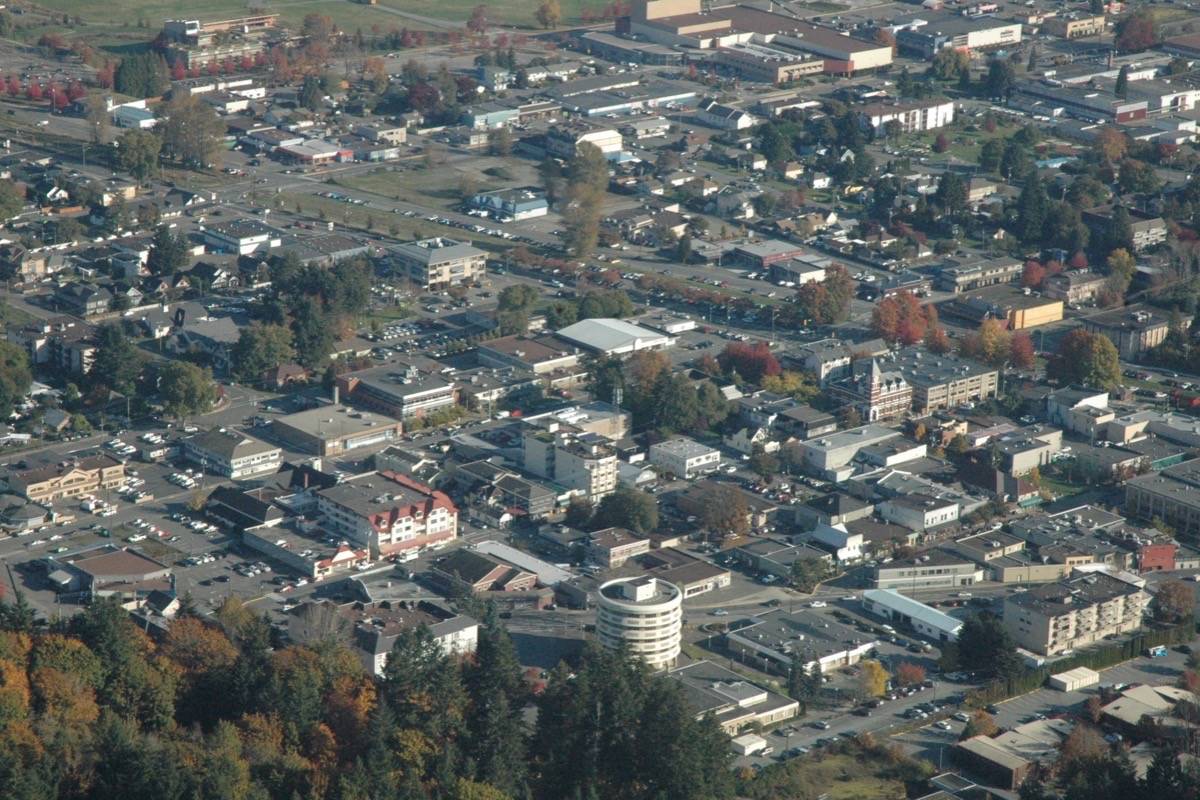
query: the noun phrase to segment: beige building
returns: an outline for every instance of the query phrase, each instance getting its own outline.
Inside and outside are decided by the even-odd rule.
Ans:
[[[1051,17],[1043,23],[1042,28],[1045,32],[1067,39],[1071,39],[1089,36],[1097,36],[1105,32],[1106,24],[1106,17],[1102,14],[1098,15]]]
[[[442,289],[476,281],[485,274],[487,253],[467,243],[441,237],[436,237],[402,244],[392,249],[392,257],[398,271],[419,286],[426,289]]]
[[[1048,656],[1059,655],[1101,640],[1106,636],[1136,631],[1141,627],[1143,613],[1149,601],[1148,594],[1138,587],[1102,572],[1091,572],[1064,579],[1056,583],[1033,587],[1023,593],[1006,596],[1004,602],[1003,623],[1017,645],[1029,651]]]
[[[893,367],[901,373],[912,389],[912,407],[918,415],[926,415],[937,409],[952,408],[967,402],[979,402],[996,396],[999,388],[999,370],[980,363],[948,354],[936,355],[916,346],[897,352],[892,361]]]
[[[618,478],[618,462],[615,452],[604,437],[597,434],[579,434],[573,431],[560,429],[557,424],[551,423],[548,428],[529,430],[523,438],[524,469],[534,474],[552,480],[566,488],[582,492],[591,500],[597,501],[616,490]]]
[[[653,669],[665,669],[674,665],[681,651],[682,633],[682,593],[676,586],[653,577],[619,579],[607,582],[600,587],[597,597],[597,611],[596,634],[601,645],[609,649],[623,648]]]
[[[1169,318],[1166,313],[1143,306],[1129,306],[1083,319],[1084,330],[1103,335],[1113,342],[1121,357],[1127,359],[1134,358],[1162,343],[1169,332]],[[1183,323],[1187,324],[1189,320],[1185,319]]]
[[[714,57],[716,63],[735,72],[745,80],[776,84],[792,83],[803,77],[820,74],[824,72],[824,60],[792,51],[787,51],[756,43],[746,43],[717,48]]]
[[[1042,287],[1043,294],[1048,297],[1061,300],[1067,303],[1083,303],[1093,301],[1106,282],[1106,276],[1088,271],[1078,270],[1072,270],[1048,277],[1044,281]]]
[[[9,469],[0,480],[7,490],[17,494],[32,502],[43,504],[66,498],[73,498],[118,486],[125,482],[124,464],[106,455],[98,455],[92,457],[40,465],[25,469]]]
[[[1171,526],[1179,533],[1193,535],[1200,532],[1200,459],[1194,459],[1162,470],[1135,477],[1126,482],[1125,511],[1127,515],[1145,520],[1159,519]]]

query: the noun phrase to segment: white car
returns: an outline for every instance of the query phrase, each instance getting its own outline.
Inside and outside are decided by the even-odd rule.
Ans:
[[[809,604],[811,608],[823,608],[827,607],[827,603],[824,601],[817,600],[813,601]]]

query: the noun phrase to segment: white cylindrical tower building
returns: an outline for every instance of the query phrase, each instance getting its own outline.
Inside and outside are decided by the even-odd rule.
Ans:
[[[681,651],[682,607],[682,591],[669,582],[650,577],[615,579],[600,586],[596,630],[600,643],[607,648],[615,649],[622,645],[652,668],[664,669],[674,665]]]

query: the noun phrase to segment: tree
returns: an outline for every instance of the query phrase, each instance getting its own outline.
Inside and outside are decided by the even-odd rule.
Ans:
[[[956,653],[959,666],[964,669],[978,671],[986,675],[1004,680],[1014,677],[1020,673],[1023,667],[1015,646],[1009,633],[994,615],[985,612],[968,618],[964,623],[957,642]]]
[[[464,669],[464,683],[469,697],[465,718],[467,734],[466,751],[475,764],[475,778],[515,795],[524,783],[526,757],[525,732],[520,724],[514,724],[513,716],[526,704],[527,692],[516,650],[493,605],[489,605],[479,632],[474,660]]]
[[[540,293],[533,286],[526,284],[515,284],[502,290],[498,298],[497,319],[501,333],[505,335],[509,335],[527,332],[529,325],[529,318],[534,307],[540,298]]]
[[[172,97],[165,110],[166,121],[163,127],[163,147],[174,158],[189,166],[204,167],[218,162],[225,126],[212,108],[197,97],[182,94]]]
[[[138,98],[156,97],[164,93],[169,86],[169,75],[166,64],[161,55],[151,50],[122,58],[114,74],[114,88],[119,92]]]
[[[250,382],[259,380],[265,372],[295,359],[295,351],[292,345],[292,334],[289,328],[283,325],[265,324],[256,322],[239,332],[239,339],[232,349],[231,358],[235,374],[240,380]]]
[[[778,361],[770,351],[769,345],[764,342],[748,343],[734,342],[726,346],[719,355],[717,359],[722,369],[727,372],[735,372],[749,383],[758,384],[766,377],[778,375],[783,371]]]
[[[1025,181],[1017,202],[1017,232],[1022,241],[1028,243],[1040,243],[1045,225],[1048,205],[1048,198],[1036,171],[1031,171]]]
[[[657,501],[654,496],[638,490],[626,487],[620,487],[614,492],[603,498],[597,508],[591,524],[594,529],[602,529],[612,527],[622,527],[637,533],[646,533],[655,530],[658,525],[658,516]]]
[[[769,163],[776,165],[781,165],[794,158],[795,154],[789,137],[782,131],[781,127],[772,122],[766,122],[759,128],[759,150]]]
[[[1125,134],[1113,126],[1104,126],[1098,133],[1095,140],[1095,148],[1104,160],[1111,162],[1117,162],[1123,158],[1128,148],[1129,140]],[[1107,198],[1107,188],[1097,182],[1098,186],[1098,191],[1102,192],[1100,198],[1092,196],[1092,200]],[[1077,200],[1078,196],[1073,193],[1069,195],[1073,200]],[[1083,176],[1075,181],[1077,182],[1084,180]]]
[[[812,669],[806,666],[804,656],[797,647],[793,652],[788,678],[788,695],[801,703],[802,707],[806,709],[809,702],[816,697],[820,690],[821,680],[819,662],[814,660]]]
[[[912,662],[904,661],[896,665],[894,669],[894,674],[895,682],[901,686],[913,686],[921,684],[926,678],[926,672],[925,668]]]
[[[545,29],[552,29],[556,28],[561,24],[562,18],[561,8],[558,0],[543,0],[536,10],[535,17],[539,24]]]
[[[475,6],[465,26],[469,32],[478,35],[485,33],[488,26],[488,11],[485,5],[482,4]]]
[[[189,259],[186,240],[183,235],[175,236],[171,231],[169,227],[164,224],[157,227],[151,244],[147,262],[147,267],[153,275],[172,275],[185,267]]]
[[[991,366],[1003,366],[1010,356],[1011,348],[1011,336],[1004,323],[996,319],[984,319],[977,331],[962,338],[959,351],[966,357],[981,361]]]
[[[315,112],[319,111],[323,105],[324,97],[321,87],[319,78],[313,75],[309,75],[304,79],[298,99],[300,105],[307,110]]]
[[[1133,193],[1156,193],[1162,184],[1153,166],[1133,158],[1125,158],[1121,163],[1118,175],[1118,182],[1122,192]]]
[[[878,301],[872,312],[872,332],[891,343],[902,341],[907,344],[918,342],[923,338],[929,325],[929,319],[918,298],[910,292],[902,291]]]
[[[1120,383],[1121,375],[1119,356],[1113,344],[1103,335],[1090,333],[1082,329],[1075,329],[1063,337],[1050,363],[1049,374],[1054,375],[1062,384],[1077,384],[1091,388],[1108,391]]]
[[[1029,334],[1022,330],[1012,335],[1010,342],[1009,360],[1013,367],[1020,369],[1031,369],[1036,363],[1036,355],[1033,341]]]
[[[1123,99],[1127,97],[1129,74],[1129,70],[1128,65],[1124,65],[1120,69],[1115,82],[1114,91],[1115,96]]]
[[[793,586],[803,592],[809,593],[813,592],[819,583],[830,577],[831,571],[828,563],[824,559],[803,557],[797,559],[792,562],[789,573],[789,578]]]
[[[492,155],[501,156],[508,156],[512,153],[513,140],[511,131],[506,127],[500,127],[490,131],[488,135],[488,145],[489,151]]]
[[[1158,37],[1153,15],[1149,9],[1143,8],[1130,15],[1123,18],[1116,24],[1114,44],[1123,52],[1138,52],[1149,48],[1156,44]]]
[[[994,138],[988,140],[982,145],[979,155],[979,163],[980,167],[983,172],[994,172],[999,168],[1004,151],[1004,144],[1000,139]]]
[[[692,250],[691,237],[685,233],[677,242],[674,251],[674,260],[681,264],[686,264],[690,262]]]
[[[977,736],[994,736],[999,732],[999,728],[993,716],[982,709],[978,709],[971,716],[960,735],[960,740],[965,740]]]
[[[984,82],[985,90],[990,98],[1007,98],[1011,92],[1015,83],[1015,71],[1010,60],[995,58],[990,60],[987,75]]]
[[[966,209],[968,195],[967,187],[961,176],[955,172],[947,171],[940,177],[934,197],[935,201],[947,215],[957,215]]]
[[[940,81],[958,81],[964,73],[969,75],[969,59],[967,54],[955,48],[944,48],[934,55],[930,69],[931,74]]]
[[[879,661],[872,659],[868,659],[860,662],[859,688],[863,695],[869,697],[878,697],[884,695],[890,675]]]
[[[1153,608],[1156,619],[1173,624],[1177,624],[1193,617],[1195,606],[1195,593],[1193,584],[1179,580],[1170,580],[1160,584],[1153,598]]]
[[[566,512],[564,521],[566,525],[575,528],[584,528],[588,526],[594,513],[594,506],[590,499],[577,495],[570,498]]]
[[[118,165],[141,183],[158,173],[159,159],[162,146],[162,139],[152,132],[136,129],[125,132],[117,141]]]
[[[1040,288],[1046,276],[1046,270],[1037,260],[1030,260],[1026,262],[1023,271],[1021,281],[1022,286],[1033,288]]]
[[[6,342],[0,342],[0,417],[7,418],[14,406],[26,396],[32,383],[32,374],[25,350],[17,345]]]
[[[335,339],[330,320],[318,299],[306,295],[298,300],[292,312],[291,329],[297,362],[311,369],[325,366],[332,351]]]
[[[217,389],[210,370],[185,361],[170,361],[159,371],[159,393],[166,411],[177,419],[209,411],[217,398]]]
[[[96,384],[104,386],[126,395],[133,395],[135,382],[141,371],[142,362],[138,352],[127,338],[119,324],[113,323],[105,323],[97,328],[96,335],[97,348],[93,367],[89,374],[92,381]]]
[[[718,538],[742,536],[749,532],[749,519],[750,513],[745,496],[735,488],[727,485],[721,485],[702,497],[698,520],[701,526]]]
[[[568,205],[563,213],[568,248],[577,256],[586,256],[594,249],[599,232],[599,222],[601,207],[608,183],[608,163],[601,151],[591,143],[582,143],[576,149],[576,154],[568,163],[566,170]]]

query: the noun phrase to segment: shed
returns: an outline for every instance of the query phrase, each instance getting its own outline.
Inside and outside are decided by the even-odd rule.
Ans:
[[[732,738],[731,745],[737,754],[743,756],[747,756],[764,751],[767,747],[767,741],[761,736],[754,734],[745,734]]]
[[[1088,686],[1094,685],[1099,682],[1099,674],[1095,671],[1082,666],[1049,677],[1049,687],[1063,691],[1077,691]]]

